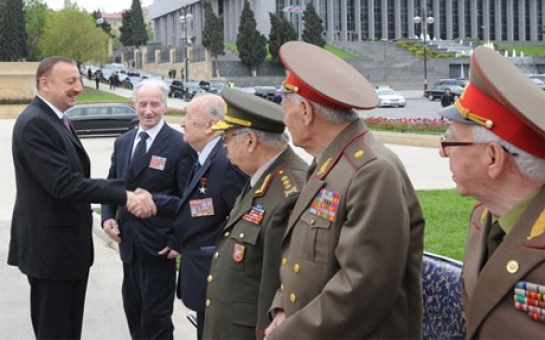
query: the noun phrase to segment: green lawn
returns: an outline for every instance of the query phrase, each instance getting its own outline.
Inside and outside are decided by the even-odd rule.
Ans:
[[[517,50],[517,55],[521,53],[519,52],[524,52],[524,56],[526,57],[533,56],[541,56],[545,57],[545,45],[499,45],[499,47],[503,50],[508,50],[511,56],[511,54],[513,50]]]
[[[426,221],[424,247],[426,251],[453,258],[462,261],[465,246],[469,217],[475,202],[473,198],[459,196],[455,190],[418,190],[417,194],[421,203]]]
[[[127,103],[130,102],[130,99],[107,92],[84,87],[84,92],[77,96],[77,102],[80,103],[104,102],[125,102]]]

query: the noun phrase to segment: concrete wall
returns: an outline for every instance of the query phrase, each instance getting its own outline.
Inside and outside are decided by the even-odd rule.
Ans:
[[[39,63],[35,62],[0,62],[0,102],[16,102],[18,103],[30,101],[34,96],[36,92],[35,81],[35,75]]]

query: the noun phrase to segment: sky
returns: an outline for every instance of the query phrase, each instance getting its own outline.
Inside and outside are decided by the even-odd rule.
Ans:
[[[120,12],[124,10],[129,9],[132,3],[132,0],[71,0],[72,3],[76,3],[82,8],[89,12],[92,12],[98,9],[105,12],[109,13],[114,12]],[[64,6],[64,0],[44,0],[48,7],[54,10],[61,10]],[[152,4],[153,0],[141,0],[141,4],[143,7],[148,6]]]

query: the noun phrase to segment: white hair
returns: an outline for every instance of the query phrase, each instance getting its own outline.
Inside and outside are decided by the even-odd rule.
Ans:
[[[545,160],[537,157],[517,147],[506,141],[482,126],[472,126],[472,131],[475,141],[481,143],[488,143],[493,142],[497,143],[506,149],[508,153],[515,156],[513,158],[523,175],[534,181],[545,181]]]
[[[321,116],[325,118],[329,122],[336,125],[339,125],[352,122],[359,119],[359,115],[356,111],[352,109],[348,110],[343,110],[330,108],[312,101],[305,98]],[[302,97],[296,93],[292,92],[286,92],[284,96],[288,96],[296,105],[301,103]]]
[[[155,79],[146,79],[141,81],[134,86],[133,93],[133,102],[137,103],[138,99],[138,94],[141,89],[145,87],[159,88],[162,92],[161,101],[165,104],[167,103],[167,99],[169,91],[169,89],[165,83],[165,82]]]
[[[284,147],[288,143],[289,139],[287,132],[277,133],[267,132],[259,130],[248,128],[242,128],[237,130],[241,132],[251,131],[255,133],[261,143],[270,148],[279,148]]]

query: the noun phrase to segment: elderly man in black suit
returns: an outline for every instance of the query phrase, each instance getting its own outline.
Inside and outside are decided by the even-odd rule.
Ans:
[[[172,319],[176,275],[176,259],[175,240],[172,222],[172,218],[154,217],[142,220],[129,212],[125,208],[114,205],[103,205],[102,216],[104,230],[114,242],[118,242],[124,273],[122,291],[123,303],[132,339],[172,339],[174,330]],[[121,178],[126,180],[128,188],[132,190],[141,188],[153,193],[181,196],[196,159],[196,153],[183,139],[183,135],[165,123],[163,119],[167,106],[168,89],[162,81],[154,80],[145,80],[135,86],[133,96],[136,110],[140,118],[139,128],[128,132],[116,139],[108,179]],[[139,144],[143,145],[144,156],[139,156]]]
[[[92,219],[90,203],[107,203],[127,206],[140,215],[145,216],[154,213],[153,202],[149,201],[149,207],[141,206],[145,211],[135,211],[139,198],[132,192],[126,191],[123,180],[90,180],[90,160],[64,112],[74,105],[77,95],[83,91],[79,70],[71,60],[63,57],[48,57],[39,64],[36,76],[38,94],[18,118],[14,126],[12,148],[17,190],[17,194],[13,213],[8,260],[8,264],[16,266],[28,277],[30,288],[31,318],[36,339],[80,339],[89,269],[93,262]]]

